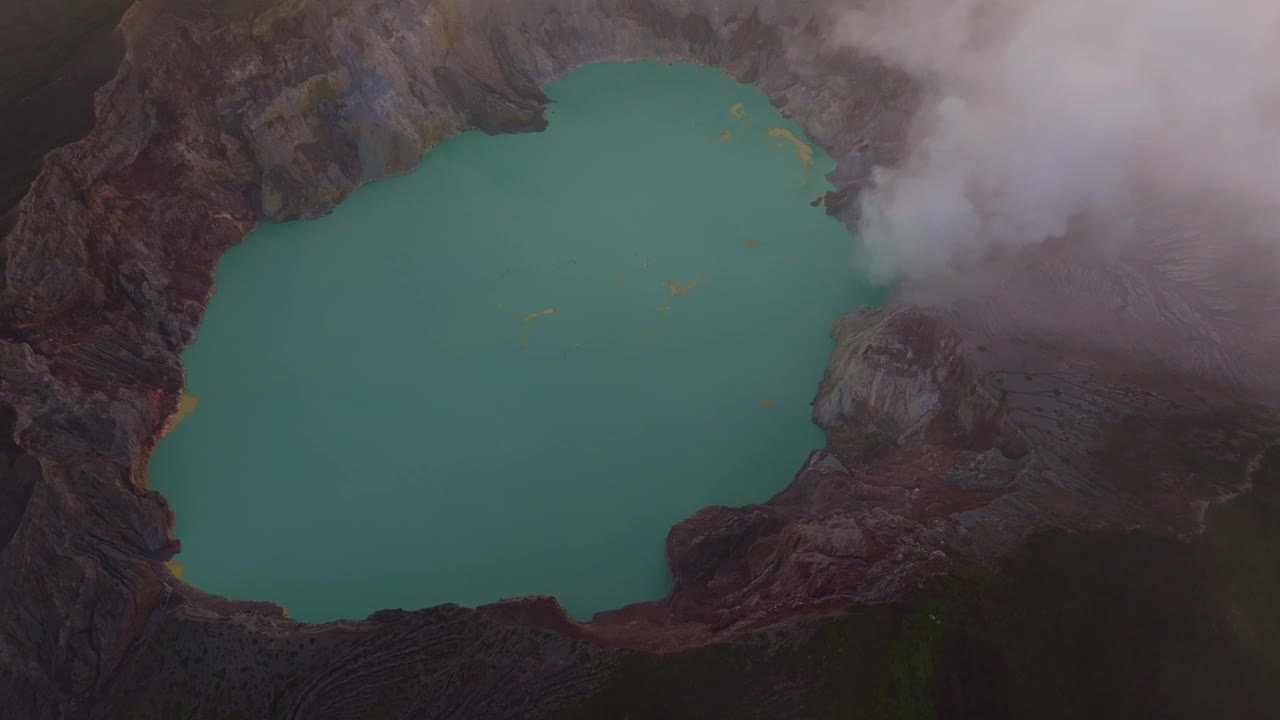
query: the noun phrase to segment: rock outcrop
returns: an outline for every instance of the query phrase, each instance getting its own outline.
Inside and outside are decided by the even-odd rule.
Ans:
[[[1274,431],[1260,412],[1233,399],[1249,373],[1216,373],[1222,363],[1142,374],[1136,361],[1096,348],[1068,351],[993,323],[971,323],[977,302],[853,312],[835,330],[837,349],[815,401],[814,419],[829,435],[787,489],[762,506],[704,509],[672,530],[667,549],[676,585],[668,598],[572,622],[552,599],[528,597],[470,611],[448,606],[317,626],[295,624],[276,605],[211,597],[173,577],[163,564],[176,551],[168,505],[143,482],[147,458],[177,406],[184,378],[178,353],[191,342],[212,289],[212,271],[221,253],[247,236],[257,222],[319,216],[365,182],[409,171],[435,142],[470,127],[492,133],[535,131],[544,126],[541,85],[588,61],[691,59],[756,84],[840,163],[828,209],[852,222],[856,190],[874,166],[894,162],[917,94],[904,76],[850,52],[823,49],[829,21],[822,2],[694,0],[220,0],[139,0],[121,22],[127,52],[116,76],[96,95],[97,124],[89,136],[48,156],[5,241],[6,269],[0,309],[0,717],[476,717],[541,716],[595,689],[627,648],[675,649],[728,639],[796,617],[836,612],[854,602],[891,600],[952,563],[992,563],[1039,528],[1145,527],[1175,535],[1195,532],[1207,506],[1246,490]]]

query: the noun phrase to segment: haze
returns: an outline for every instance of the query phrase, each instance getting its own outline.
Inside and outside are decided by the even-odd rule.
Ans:
[[[924,276],[990,253],[1067,235],[1072,222],[1088,220],[1106,229],[1109,243],[1134,241],[1135,218],[1206,213],[1215,217],[1215,244],[1273,235],[1280,197],[1280,4],[1268,0],[874,0],[838,9],[836,43],[866,52],[908,72],[927,87],[927,98],[912,127],[910,148],[899,167],[877,170],[872,187],[862,195],[861,231],[878,274]]]

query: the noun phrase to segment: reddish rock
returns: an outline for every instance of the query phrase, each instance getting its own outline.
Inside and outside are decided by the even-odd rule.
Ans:
[[[893,307],[851,313],[835,327],[836,349],[813,406],[828,439],[784,490],[762,506],[706,508],[672,529],[666,545],[674,580],[671,596],[574,622],[547,597],[507,601],[473,611],[447,606],[313,626],[292,622],[276,604],[213,597],[173,578],[160,561],[176,548],[169,506],[143,483],[146,460],[176,408],[184,377],[178,353],[192,341],[212,287],[212,267],[258,223],[322,215],[362,183],[409,170],[431,144],[471,126],[494,132],[536,130],[545,101],[536,87],[584,62],[603,59],[694,60],[755,82],[839,162],[827,210],[852,223],[857,206],[851,191],[899,153],[917,92],[896,72],[851,54],[792,53],[786,47],[820,48],[826,28],[809,3],[684,1],[407,3],[397,0],[205,3],[139,0],[120,25],[128,49],[117,76],[97,94],[98,123],[87,138],[49,154],[4,243],[0,317],[0,714],[14,718],[282,717],[542,717],[596,690],[612,670],[619,648],[677,649],[738,637],[751,630],[899,597],[923,576],[957,561],[993,564],[1038,528],[1144,527],[1174,535],[1197,531],[1206,506],[1245,490],[1274,432],[1239,395],[1272,398],[1276,333],[1231,314],[1247,306],[1225,290],[1204,301],[1184,279],[1196,256],[1182,265],[1089,257],[1073,242],[1046,261],[1030,251],[998,281],[972,287],[907,287]],[[1208,334],[1223,350],[1207,357],[1184,351]],[[1061,335],[1032,333],[1037,321]]]

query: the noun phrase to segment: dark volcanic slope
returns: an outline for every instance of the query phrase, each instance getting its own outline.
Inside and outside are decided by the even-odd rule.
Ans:
[[[113,30],[131,0],[12,0],[0,7],[0,47],[5,61],[0,66],[0,174],[0,237],[8,233],[16,219],[16,205],[37,173],[44,153],[87,135],[94,122],[93,93],[114,76],[124,50],[122,38]]]
[[[828,18],[815,3],[671,0],[231,0],[221,3],[142,0],[120,25],[128,49],[117,76],[97,95],[98,123],[86,139],[52,153],[23,203],[5,249],[8,259],[0,316],[0,717],[257,717],[288,718],[541,716],[601,687],[622,648],[685,648],[872,600],[898,599],[927,574],[996,563],[1035,530],[1145,527],[1171,537],[1194,534],[1208,506],[1249,489],[1275,436],[1259,412],[1228,400],[1257,368],[1224,355],[1139,373],[1134,353],[1064,348],[1016,328],[1024,298],[997,294],[932,309],[902,305],[848,315],[835,329],[837,349],[815,401],[815,419],[830,435],[788,488],[762,507],[704,509],[672,530],[667,544],[676,587],[670,597],[574,624],[547,598],[513,601],[471,611],[447,607],[319,626],[294,624],[274,605],[213,598],[175,579],[162,564],[175,550],[167,504],[143,485],[146,459],[177,404],[184,377],[178,353],[191,341],[209,295],[216,258],[262,221],[322,214],[363,182],[410,170],[432,144],[467,127],[510,133],[543,127],[541,84],[593,60],[695,60],[757,84],[840,162],[831,207],[851,221],[856,191],[873,165],[893,162],[916,95],[903,77],[851,54],[819,52]],[[1099,294],[1125,302],[1112,333],[1168,305],[1173,267],[1128,275]],[[1222,326],[1218,314],[1186,302],[1149,338],[1166,344]],[[1015,267],[1028,293],[1079,287],[1070,261]],[[1238,324],[1214,336],[1227,347],[1250,334]]]

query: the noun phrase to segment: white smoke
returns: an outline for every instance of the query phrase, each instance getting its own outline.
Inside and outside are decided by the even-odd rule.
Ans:
[[[1117,238],[1132,219],[1157,206],[1229,216],[1252,227],[1280,221],[1280,0],[863,0],[840,10],[834,40],[906,71],[924,84],[928,97],[911,131],[907,155],[897,167],[879,169],[862,197],[861,233],[878,273],[929,275],[956,261],[981,257],[995,248],[1016,248],[1067,234],[1069,225],[1083,218],[1107,225]]]

